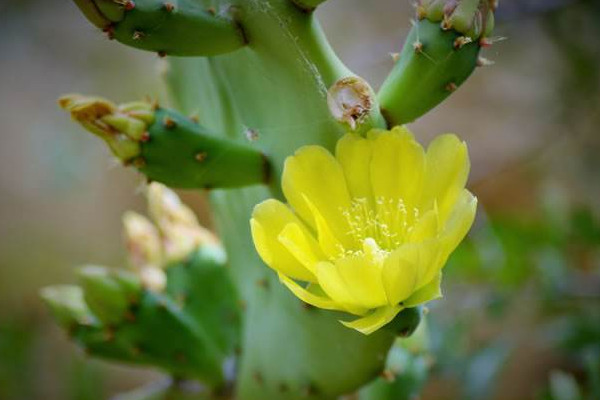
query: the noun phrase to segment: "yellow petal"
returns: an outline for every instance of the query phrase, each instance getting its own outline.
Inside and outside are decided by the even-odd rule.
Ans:
[[[308,304],[312,305],[319,308],[331,310],[345,311],[345,309],[333,301],[329,298],[325,296],[320,296],[311,291],[307,290],[285,275],[280,273],[279,276],[280,281],[297,297],[301,300]]]
[[[268,266],[277,271],[299,280],[313,282],[317,281],[315,276],[296,259],[282,244],[277,238],[286,225],[291,223],[300,225],[301,223],[288,207],[276,200],[271,199],[258,204],[254,209],[251,221],[250,221],[253,240],[258,253],[262,259]]]
[[[421,204],[428,208],[431,207],[436,200],[439,208],[441,221],[445,221],[458,196],[463,189],[466,183],[470,167],[470,163],[466,144],[459,139],[456,135],[450,134],[445,134],[439,136],[431,142],[427,150],[424,183]]]
[[[464,238],[473,224],[476,212],[477,204],[477,198],[472,195],[468,190],[464,189],[460,194],[442,232],[442,240],[446,251],[448,255],[453,251]]]
[[[347,327],[354,329],[366,335],[369,335],[390,322],[404,307],[399,306],[389,306],[383,307],[377,309],[370,314],[362,318],[357,319],[351,322],[339,321]]]
[[[370,167],[370,172],[373,194],[375,198],[394,199],[402,199],[408,207],[414,207],[420,195],[424,170],[425,158],[424,151],[420,144],[415,141],[412,133],[403,127],[396,127],[390,132],[370,134],[370,138],[374,138],[372,146],[372,159]]]
[[[439,230],[438,219],[438,215],[437,208],[434,207],[428,211],[422,216],[419,219],[413,227],[408,236],[408,242],[412,243],[425,241],[437,237]]]
[[[307,198],[325,219],[335,235],[342,240],[348,233],[347,221],[342,214],[343,210],[348,209],[351,202],[342,168],[335,158],[325,149],[319,146],[305,146],[296,151],[295,155],[288,157],[285,162],[282,180],[282,186],[283,192],[290,205],[303,220],[316,229],[316,221],[306,201]]]
[[[304,229],[298,224],[294,223],[288,223],[278,236],[279,242],[307,269],[314,274],[317,263],[325,258],[325,256],[319,247],[319,245],[313,237]]]
[[[338,260],[334,263],[343,282],[347,290],[350,294],[362,307],[370,309],[385,306],[388,302],[382,279],[382,270],[381,266],[371,262],[364,256],[350,256]]]
[[[371,184],[369,172],[369,167],[371,160],[371,141],[364,138],[356,134],[349,133],[343,136],[338,142],[336,148],[336,157],[343,169],[350,194],[352,198],[362,198],[366,199],[370,202],[372,199]]]
[[[406,245],[401,248],[391,253],[384,262],[383,270],[383,274],[384,285],[388,300],[390,305],[396,305],[405,300],[413,294],[417,288],[419,280],[420,266],[419,262],[421,261],[417,245]],[[417,254],[409,254],[410,250]]]
[[[416,306],[438,298],[442,298],[441,285],[442,273],[440,270],[433,280],[415,292],[407,299],[403,303],[404,307],[408,308]]]
[[[360,304],[350,293],[346,284],[341,277],[335,265],[328,262],[322,262],[317,265],[317,271],[318,283],[323,290],[333,301],[352,314],[363,315],[368,311],[367,308]]]
[[[321,214],[320,210],[315,207],[310,200],[305,197],[304,199],[311,213],[315,222],[319,245],[321,249],[328,258],[338,258],[344,251],[344,245],[332,231],[329,224]]]

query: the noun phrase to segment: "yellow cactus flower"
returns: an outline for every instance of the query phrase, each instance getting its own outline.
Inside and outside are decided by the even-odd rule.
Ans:
[[[404,308],[412,307],[440,297],[441,271],[449,256],[465,236],[474,221],[477,200],[465,187],[470,167],[466,144],[451,134],[437,136],[425,151],[405,127],[396,127],[390,131],[372,130],[364,138],[355,134],[346,134],[337,144],[335,156],[320,146],[304,146],[285,160],[281,187],[289,205],[272,198],[256,205],[250,222],[254,244],[262,260],[279,274],[280,280],[301,300],[319,308],[343,311],[360,317],[350,322],[340,322],[367,335],[388,323]]]

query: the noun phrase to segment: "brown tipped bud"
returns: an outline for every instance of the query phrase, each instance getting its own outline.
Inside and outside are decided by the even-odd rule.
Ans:
[[[357,126],[363,124],[369,117],[375,105],[375,96],[373,91],[366,81],[359,77],[349,77],[338,80],[328,91],[327,100],[330,112],[337,121],[347,124],[351,130],[357,129]]]

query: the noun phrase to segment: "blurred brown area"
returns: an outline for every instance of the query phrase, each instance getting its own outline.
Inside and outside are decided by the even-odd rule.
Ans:
[[[148,95],[164,100],[164,93],[157,75],[157,55],[129,49],[109,41],[86,21],[70,1],[4,0],[0,5],[0,157],[0,399],[101,399],[156,378],[159,373],[90,360],[74,348],[48,317],[37,296],[40,286],[73,281],[73,268],[86,262],[120,267],[124,261],[119,218],[125,209],[144,210],[139,188],[143,180],[132,171],[117,166],[102,143],[76,126],[56,107],[56,98],[69,91],[105,96],[122,102]],[[468,142],[472,161],[471,185],[487,213],[516,213],[526,219],[541,212],[541,204],[566,198],[568,202],[587,206],[597,214],[600,195],[600,88],[600,13],[590,14],[590,2],[505,0],[506,12],[500,14],[496,35],[509,38],[487,50],[485,56],[497,62],[494,66],[480,69],[454,96],[411,127],[424,142],[441,132],[454,131]],[[378,87],[392,66],[391,52],[398,52],[409,29],[413,11],[408,1],[330,0],[318,13],[333,46],[351,69]],[[511,318],[526,350],[518,354],[500,380],[497,399],[532,398],[532,385],[542,383],[549,365],[558,362],[552,351],[536,351],[536,342],[527,326],[536,318],[526,307]],[[457,382],[431,381],[422,398],[437,399]],[[208,214],[200,195],[185,192],[184,199],[194,205],[204,223],[209,223]],[[505,325],[482,327],[481,337],[510,327]],[[598,260],[594,259],[590,268],[599,270]],[[457,295],[447,298],[451,304]]]

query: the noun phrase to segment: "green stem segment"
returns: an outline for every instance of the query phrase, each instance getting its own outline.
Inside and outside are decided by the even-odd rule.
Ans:
[[[132,47],[155,52],[161,55],[188,56],[208,56],[226,53],[236,50],[246,45],[247,41],[242,28],[235,20],[233,7],[219,10],[213,7],[203,6],[200,2],[192,0],[75,0],[76,3],[90,21],[107,32],[110,37]]]
[[[126,103],[118,106],[104,99],[77,95],[69,95],[58,100],[61,107],[70,112],[73,118],[89,131],[103,139],[119,159],[128,164],[132,164],[151,180],[163,183],[175,188],[230,188],[269,183],[271,175],[270,163],[264,153],[247,144],[242,144],[231,140],[218,138],[206,128],[193,120],[172,110],[165,109],[143,102]]]
[[[157,109],[155,113],[156,121],[148,127],[149,139],[142,143],[140,157],[133,163],[139,165],[139,170],[149,178],[177,188],[229,188],[268,183],[270,178],[270,167],[267,157],[261,152],[249,146],[218,138],[210,134],[207,129],[189,119],[171,110]]]
[[[390,126],[398,125],[412,122],[436,106],[449,96],[469,77],[476,67],[480,48],[480,44],[467,39],[458,32],[451,30],[443,30],[439,24],[426,20],[421,20],[414,25],[407,38],[398,61],[380,89],[378,96],[384,115]]]

